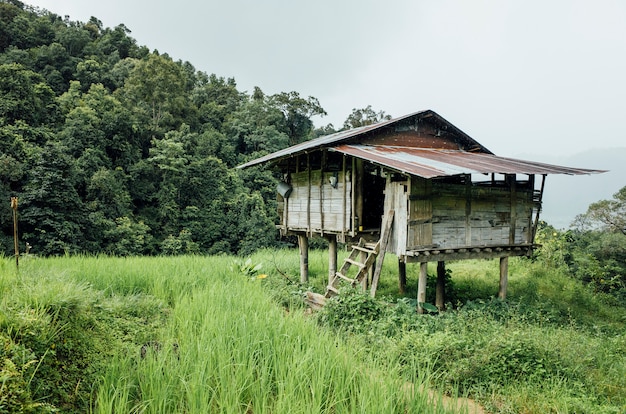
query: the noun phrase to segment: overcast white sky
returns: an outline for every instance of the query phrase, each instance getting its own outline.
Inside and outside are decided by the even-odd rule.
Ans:
[[[528,0],[524,1],[450,0],[344,0],[246,0],[200,1],[184,0],[161,2],[150,0],[23,0],[28,4],[46,9],[73,20],[86,21],[94,15],[108,27],[125,24],[139,44],[191,63],[198,70],[236,79],[239,89],[250,91],[257,85],[267,94],[291,91],[318,98],[329,115],[315,121],[318,126],[331,122],[339,128],[352,109],[369,105],[396,117],[423,109],[434,110],[499,156],[514,156],[538,154],[568,156],[594,148],[626,147],[625,99],[626,95],[626,2],[619,0]]]

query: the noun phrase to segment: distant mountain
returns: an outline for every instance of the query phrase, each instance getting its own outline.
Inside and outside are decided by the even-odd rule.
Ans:
[[[586,212],[589,205],[594,202],[604,199],[611,199],[614,193],[626,185],[626,147],[605,149],[595,149],[569,156],[549,155],[527,155],[515,156],[518,158],[572,167],[609,170],[607,173],[579,176],[551,175],[547,177],[542,210],[540,217],[541,219],[558,228],[568,228],[576,215]]]

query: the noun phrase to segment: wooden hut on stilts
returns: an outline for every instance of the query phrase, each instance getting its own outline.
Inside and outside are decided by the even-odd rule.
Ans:
[[[406,263],[420,263],[417,300],[420,313],[426,297],[427,262],[437,262],[436,307],[443,308],[445,261],[471,259],[499,259],[500,271],[499,298],[506,298],[509,256],[529,256],[533,249],[547,174],[591,174],[603,171],[558,166],[497,156],[432,110],[425,110],[380,123],[340,132],[304,142],[243,164],[240,168],[268,164],[282,173],[282,180],[278,185],[278,212],[281,218],[279,228],[282,235],[297,235],[300,249],[301,281],[308,281],[308,239],[314,235],[325,237],[329,244],[329,270],[326,297],[337,294],[340,281],[370,287],[371,294],[375,295],[385,252],[393,252],[399,259],[399,289],[403,291],[406,284]],[[351,252],[340,268],[337,263],[337,242],[349,244]]]

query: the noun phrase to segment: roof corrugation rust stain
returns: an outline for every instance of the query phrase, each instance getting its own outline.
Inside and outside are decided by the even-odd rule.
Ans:
[[[497,156],[490,154],[453,150],[427,149],[421,149],[406,147],[372,146],[360,145],[340,145],[329,150],[364,159],[397,171],[426,178],[431,178],[473,173],[480,174],[496,173],[507,174],[556,174],[579,175],[601,173],[606,171],[566,167]]]

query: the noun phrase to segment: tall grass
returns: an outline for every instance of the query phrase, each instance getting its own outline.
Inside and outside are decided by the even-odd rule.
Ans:
[[[64,402],[63,412],[124,413],[189,413],[445,412],[444,396],[426,392],[432,387],[477,398],[490,412],[589,412],[620,413],[626,406],[626,312],[602,295],[594,294],[560,270],[522,259],[511,259],[508,301],[494,300],[498,287],[498,261],[449,262],[452,277],[451,292],[461,307],[441,315],[416,316],[413,301],[397,300],[397,260],[389,254],[378,290],[384,301],[354,309],[374,309],[372,320],[339,305],[340,317],[306,316],[299,295],[309,287],[322,292],[327,280],[327,251],[310,251],[310,286],[299,285],[297,250],[265,250],[250,257],[268,277],[260,279],[252,272],[242,272],[234,257],[109,258],[101,257],[28,258],[22,261],[18,274],[8,259],[0,260],[0,325],[5,357],[16,363],[14,369],[0,366],[16,387],[29,386],[32,397],[46,403],[52,395]],[[414,299],[418,266],[408,265],[408,295]],[[318,325],[334,320],[332,329]],[[44,405],[31,412],[50,412]]]
[[[398,373],[383,366],[372,364],[365,366],[342,341],[322,331],[298,313],[287,313],[270,301],[261,286],[262,280],[248,279],[226,270],[233,258],[175,258],[160,262],[158,280],[151,280],[156,294],[170,296],[167,279],[168,271],[177,271],[178,286],[174,309],[168,323],[160,334],[158,350],[153,349],[142,359],[138,351],[135,356],[115,358],[99,386],[94,411],[99,413],[140,411],[144,413],[181,412],[315,413],[332,412],[403,412],[409,407],[418,407],[421,412],[438,412],[437,408],[431,407],[426,394],[414,393],[410,395],[397,392],[404,385]],[[185,288],[188,283],[196,286],[192,291]],[[415,378],[420,384],[425,378]]]

